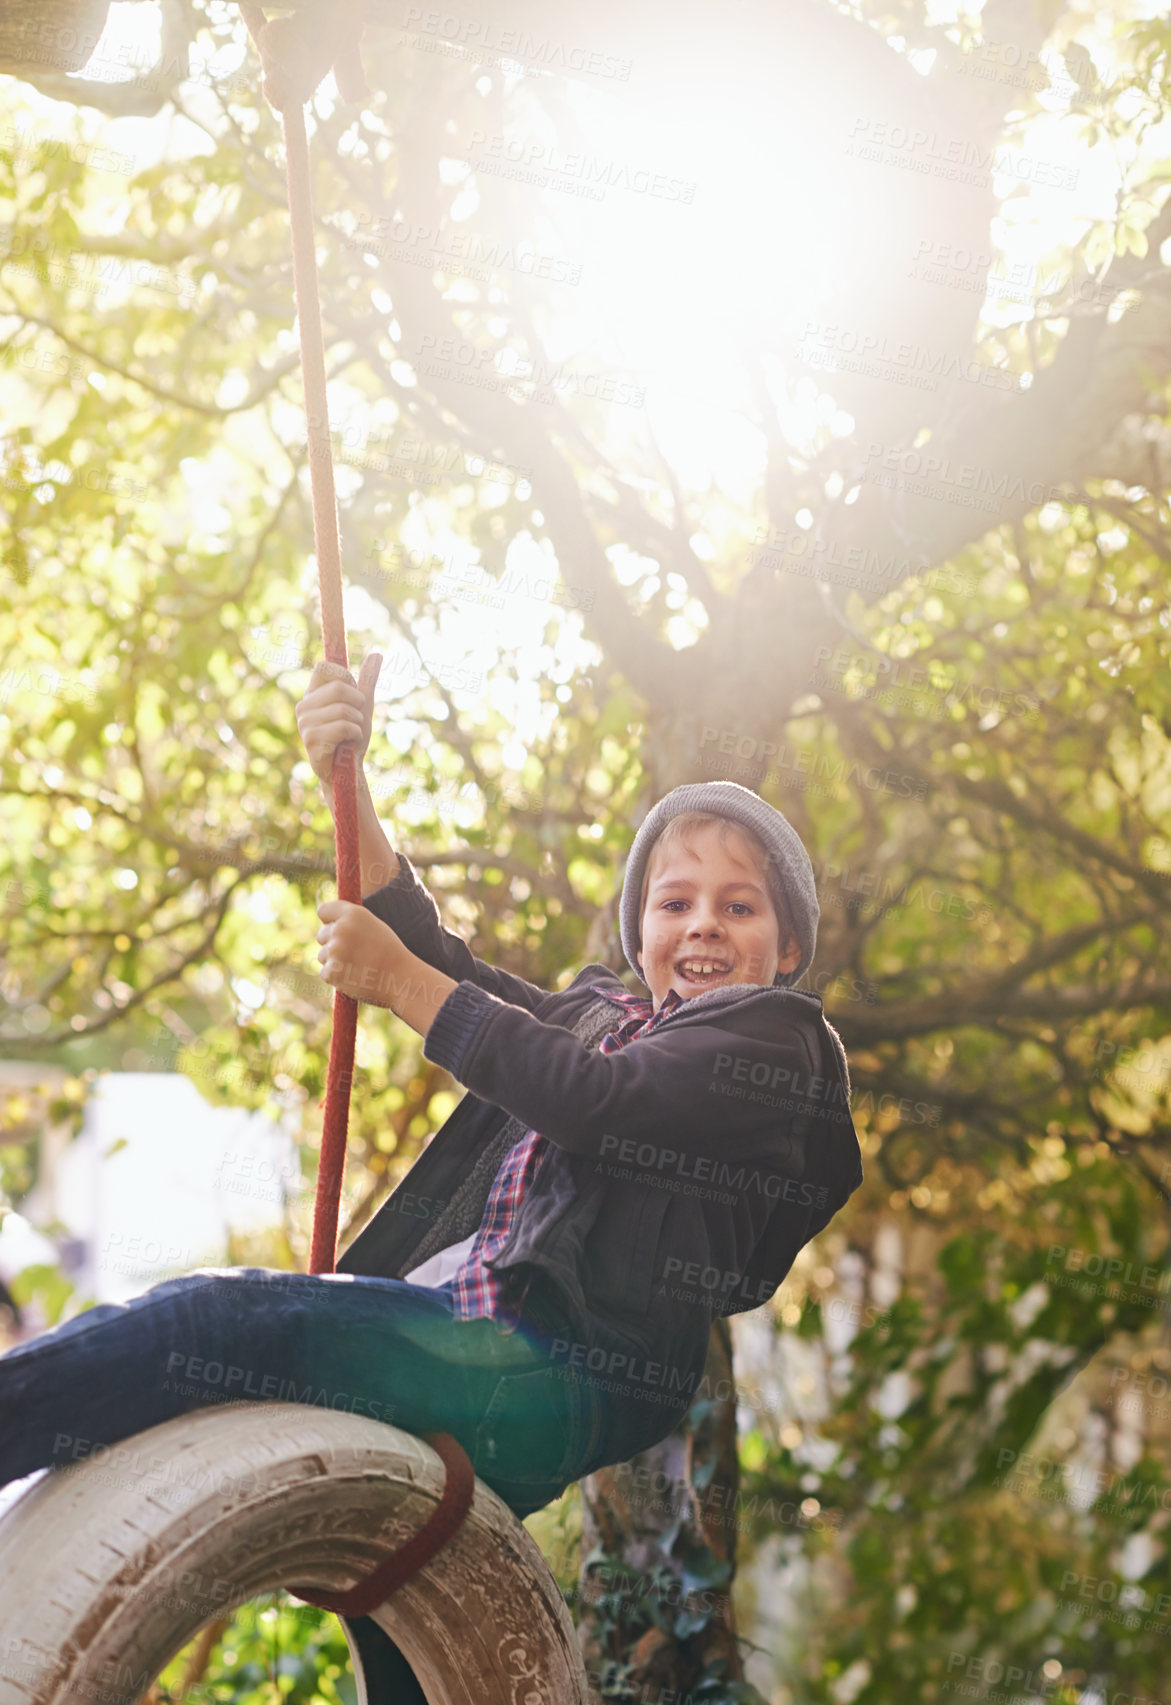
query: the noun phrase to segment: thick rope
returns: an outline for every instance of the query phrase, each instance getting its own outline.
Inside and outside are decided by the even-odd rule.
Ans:
[[[283,120],[295,290],[305,401],[315,544],[320,594],[323,649],[327,660],[348,668],[337,507],[329,429],[323,334],[318,288],[308,144],[303,105],[329,70],[293,17],[267,22],[260,7],[246,2],[239,8],[260,52],[265,71],[264,92]],[[355,1046],[358,1002],[336,990],[309,1267],[311,1274],[335,1271],[340,1197],[344,1169]],[[338,899],[357,904],[362,902],[355,756],[352,742],[336,748],[332,771]]]
[[[241,0],[240,11],[263,61],[265,96],[282,118],[293,255],[295,302],[299,329],[323,644],[326,659],[348,668],[338,516],[329,428],[322,319],[319,298],[308,142],[303,106],[333,66],[342,98],[354,100],[366,91],[359,54],[360,26],[356,4],[314,25],[296,16],[267,21],[260,6]],[[457,1440],[447,1433],[422,1434],[445,1462],[446,1476],[442,1500],[420,1530],[347,1594],[301,1598],[324,1609],[350,1617],[367,1615],[431,1560],[460,1527],[471,1505],[475,1478],[470,1462]],[[309,1269],[314,1274],[334,1273],[355,1049],[358,1001],[336,990]],[[332,772],[338,899],[361,904],[356,755],[352,741],[335,749]]]

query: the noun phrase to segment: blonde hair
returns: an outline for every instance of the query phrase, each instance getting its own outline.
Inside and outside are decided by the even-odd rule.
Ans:
[[[708,825],[718,825],[720,846],[725,847],[729,831],[736,831],[741,835],[758,862],[778,923],[780,949],[782,957],[790,938],[796,934],[784,887],[764,841],[750,828],[722,814],[698,810],[681,813],[670,819],[654,842],[645,865],[641,886],[638,912],[640,949],[642,944],[642,925],[648,888],[657,855],[680,843],[693,851],[687,838],[690,831]]]

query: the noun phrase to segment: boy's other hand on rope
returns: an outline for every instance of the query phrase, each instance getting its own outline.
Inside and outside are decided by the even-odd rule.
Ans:
[[[323,924],[317,935],[322,978],[334,988],[356,1000],[389,1008],[425,1037],[436,1012],[458,984],[408,950],[395,931],[363,906],[335,899],[321,902],[316,909]]]
[[[356,682],[350,672],[337,663],[321,660],[314,666],[308,685],[295,711],[299,732],[311,764],[329,798],[335,750],[341,744],[352,741],[359,764],[368,747],[371,735],[374,692],[382,661],[382,655],[374,651],[365,658]]]
[[[395,979],[403,971],[405,961],[412,958],[395,931],[364,906],[334,899],[321,902],[316,909],[323,925],[315,937],[320,944],[318,955],[323,979],[333,987],[355,999],[386,1007],[391,1006]]]

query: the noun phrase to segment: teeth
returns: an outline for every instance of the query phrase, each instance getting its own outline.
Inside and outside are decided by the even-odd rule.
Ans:
[[[692,960],[681,962],[681,968],[684,972],[694,974],[704,974],[720,972],[726,970],[727,966],[719,965],[714,962]]]

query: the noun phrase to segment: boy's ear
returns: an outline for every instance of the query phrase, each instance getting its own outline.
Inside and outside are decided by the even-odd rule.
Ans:
[[[801,958],[801,947],[795,932],[789,935],[784,951],[778,957],[778,972],[784,973],[795,968]]]

